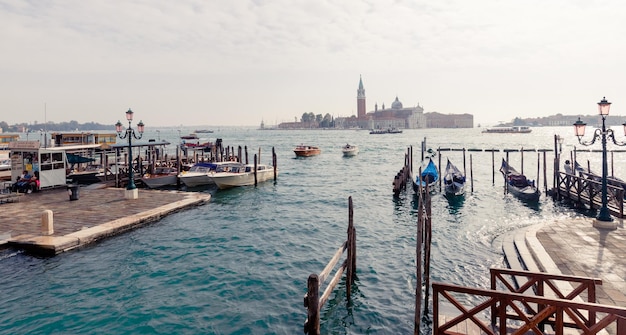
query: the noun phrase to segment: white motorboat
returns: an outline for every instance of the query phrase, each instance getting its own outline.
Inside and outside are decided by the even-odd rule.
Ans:
[[[358,146],[354,145],[346,144],[346,145],[342,147],[342,152],[344,156],[354,156],[358,154],[359,150]]]
[[[4,160],[0,161],[0,171],[12,170],[11,169],[11,160],[9,159]]]
[[[178,177],[187,187],[195,187],[205,185],[209,185],[214,184],[210,174],[215,171],[219,163],[200,162],[193,165],[188,171],[184,171],[179,174]]]
[[[149,188],[156,188],[168,186],[172,185],[176,185],[178,176],[178,170],[174,167],[156,167],[154,173],[150,174],[145,174],[141,178],[142,182]]]
[[[238,166],[220,166],[212,176],[213,181],[220,189],[224,189],[233,187],[255,185],[255,175],[254,164],[238,164]],[[273,178],[274,174],[274,169],[272,165],[257,164],[256,173],[256,179],[257,183],[263,182]]]

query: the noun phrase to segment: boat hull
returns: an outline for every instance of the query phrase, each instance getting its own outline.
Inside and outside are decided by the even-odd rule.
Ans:
[[[176,185],[177,181],[177,175],[161,175],[163,176],[155,175],[157,176],[142,177],[141,180],[148,188],[157,188],[169,186]]]
[[[343,147],[342,146],[342,150],[343,156],[348,157],[357,155],[359,152],[359,148],[356,146],[348,145]]]
[[[318,155],[321,153],[321,149],[317,147],[309,146],[299,146],[294,149],[295,156],[300,157],[308,157]]]
[[[507,188],[508,192],[512,194],[522,201],[529,202],[538,202],[540,198],[540,192],[537,188],[529,186],[522,188],[517,187],[513,185],[507,184]]]
[[[443,178],[444,188],[444,192],[446,197],[457,197],[465,195],[465,189],[466,179],[463,173],[454,165],[448,160],[447,163],[445,173]]]
[[[188,187],[194,187],[214,184],[213,180],[207,171],[206,173],[200,172],[187,172],[179,176],[181,182],[182,182]]]
[[[531,203],[538,202],[541,194],[534,182],[528,181],[524,175],[518,172],[507,164],[507,163],[503,158],[500,170],[505,179],[505,186],[507,191],[522,201]]]
[[[217,185],[219,189],[226,189],[234,187],[246,186],[250,186],[255,184],[254,171],[249,171],[251,172],[237,173],[226,172],[222,173],[216,173],[213,177],[213,182]],[[271,167],[265,168],[267,169],[257,171],[257,183],[263,182],[272,179],[274,175],[274,171]]]

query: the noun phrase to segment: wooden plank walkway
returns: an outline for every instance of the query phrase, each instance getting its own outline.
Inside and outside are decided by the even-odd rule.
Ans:
[[[139,199],[129,200],[124,198],[124,189],[114,188],[101,188],[79,187],[78,200],[70,201],[66,188],[45,190],[21,196],[21,202],[0,204],[0,235],[3,239],[0,246],[17,248],[44,255],[53,255],[90,244],[104,238],[122,233],[158,220],[164,216],[188,207],[201,205],[210,201],[210,194],[204,193],[139,189]],[[53,211],[54,234],[49,235],[42,233],[42,217],[45,210]]]

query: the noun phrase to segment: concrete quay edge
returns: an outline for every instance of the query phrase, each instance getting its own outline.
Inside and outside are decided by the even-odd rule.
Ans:
[[[51,235],[51,236],[32,234],[24,234],[6,238],[5,242],[7,246],[28,251],[35,254],[50,256],[58,254],[89,245],[105,238],[118,235],[133,229],[138,228],[159,220],[163,217],[186,208],[202,205],[210,201],[212,195],[203,193],[187,193],[182,199],[161,206],[146,210],[136,214],[132,214],[124,217],[107,221],[101,224],[83,228],[74,232],[64,235]],[[160,192],[158,191],[146,191],[149,192]]]

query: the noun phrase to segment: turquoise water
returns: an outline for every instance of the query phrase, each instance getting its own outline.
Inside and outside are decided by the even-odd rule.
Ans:
[[[0,309],[0,334],[301,334],[306,314],[303,303],[308,274],[320,272],[346,237],[348,218],[348,197],[352,196],[357,237],[357,277],[350,305],[345,302],[345,282],[341,282],[322,311],[322,334],[412,334],[415,299],[416,198],[410,189],[394,199],[391,182],[402,165],[408,147],[412,145],[417,163],[421,141],[427,137],[427,146],[433,148],[553,148],[554,133],[566,137],[565,153],[573,148],[575,138],[570,127],[559,128],[537,128],[529,135],[482,134],[479,129],[454,129],[405,130],[402,134],[371,135],[366,131],[262,131],[246,128],[220,128],[208,136],[222,138],[225,145],[247,146],[251,156],[261,148],[261,162],[268,163],[274,146],[278,157],[279,181],[226,190],[208,188],[193,191],[212,193],[210,204],[171,215],[154,224],[101,242],[89,248],[49,258],[38,258],[7,250],[0,252],[0,283],[3,299]],[[489,279],[488,268],[503,266],[500,238],[523,227],[563,217],[581,215],[543,196],[538,206],[527,206],[503,192],[501,177],[497,171],[503,152],[495,153],[496,173],[493,185],[491,153],[467,152],[467,173],[472,155],[474,190],[462,203],[451,206],[439,192],[433,195],[433,223],[432,280],[487,288]],[[296,160],[291,148],[301,143],[321,146],[322,155]],[[525,152],[524,158],[525,173],[536,180],[537,153]],[[356,144],[361,148],[358,156],[346,158],[341,156],[341,145]],[[462,169],[462,152],[442,152],[442,163],[448,157]],[[178,129],[160,129],[159,137],[177,143]],[[520,153],[510,153],[511,165],[521,170]],[[599,154],[588,154],[594,168],[599,171]],[[551,169],[552,153],[548,153],[548,187],[552,186]],[[624,166],[622,157],[616,157],[616,166]],[[182,130],[185,135],[195,128]],[[544,185],[542,174],[538,185]]]

